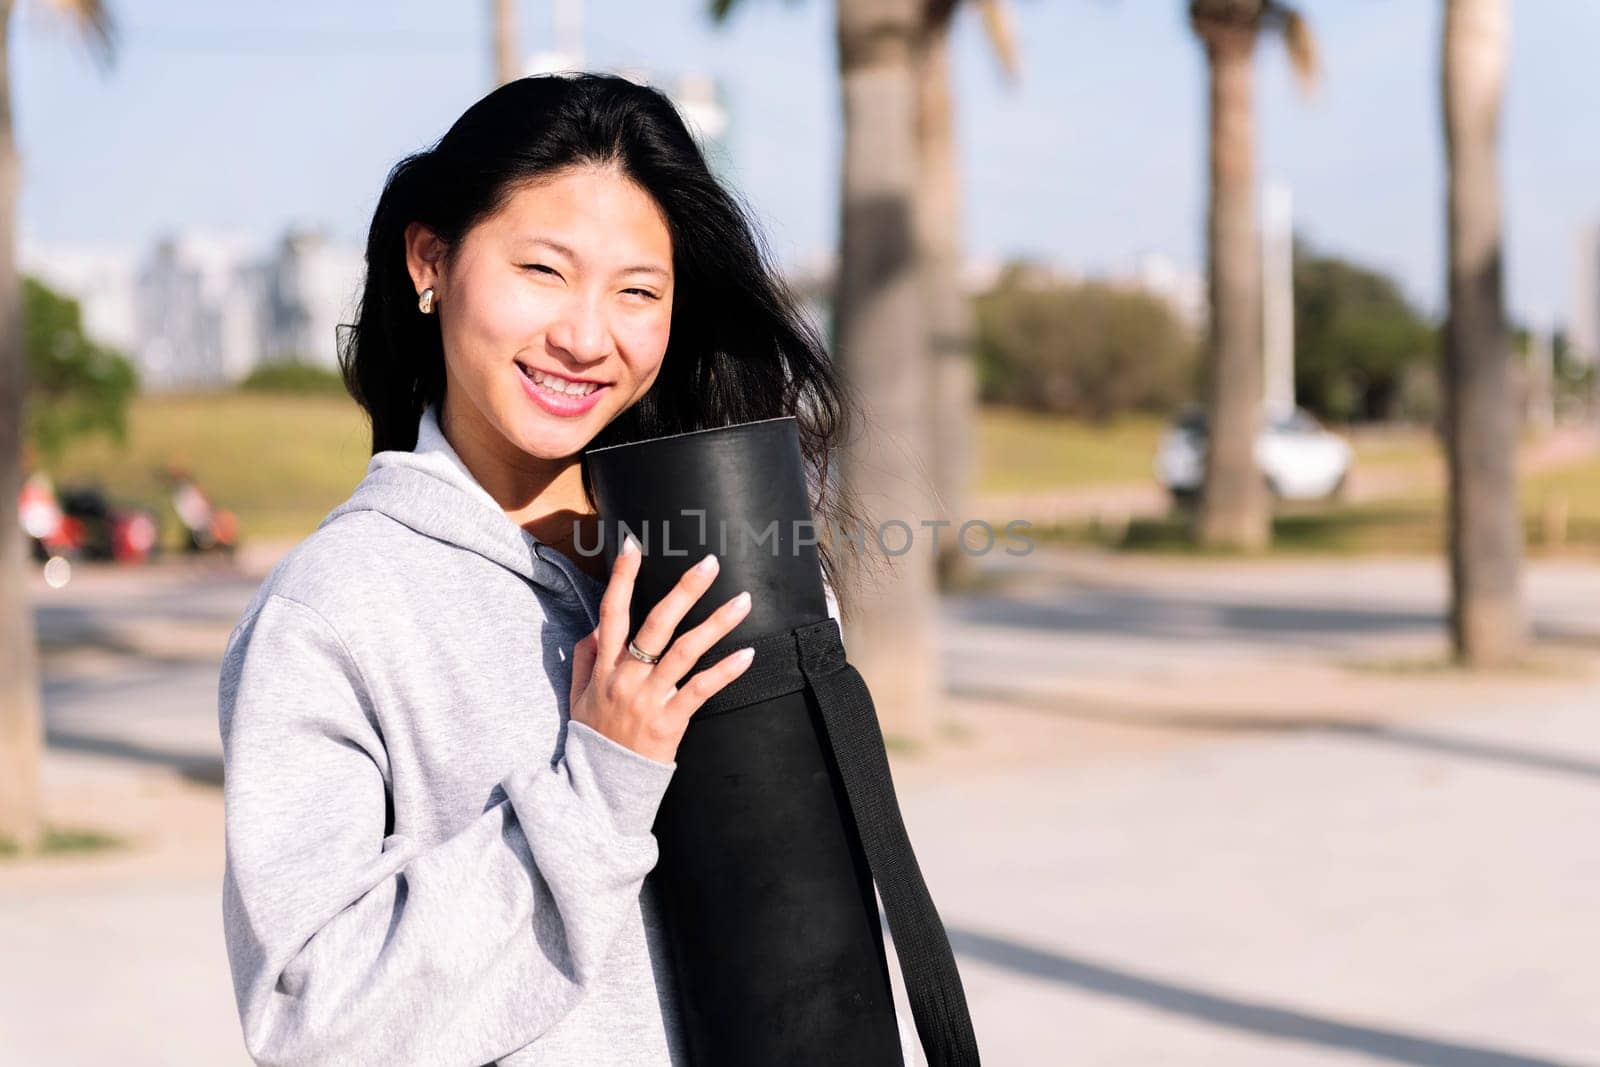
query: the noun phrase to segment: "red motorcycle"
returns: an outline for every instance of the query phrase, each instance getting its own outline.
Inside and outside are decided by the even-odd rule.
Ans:
[[[113,504],[98,486],[65,487],[58,493],[45,473],[37,471],[26,480],[19,495],[19,518],[32,543],[35,558],[42,562],[55,558],[141,563],[148,560],[157,547],[159,528],[155,516],[142,509]]]
[[[191,553],[219,551],[231,555],[237,546],[239,527],[237,518],[233,512],[216,506],[187,471],[174,466],[163,472],[169,487],[171,503],[185,531],[185,547]]]

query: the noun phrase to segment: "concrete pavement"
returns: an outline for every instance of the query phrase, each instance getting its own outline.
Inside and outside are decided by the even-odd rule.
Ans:
[[[1443,576],[1427,562],[1197,563],[1043,553],[986,574],[982,589],[946,602],[944,639],[954,699],[934,743],[894,759],[897,784],[918,855],[953,938],[988,1064],[1600,1064],[1597,896],[1600,856],[1591,831],[1600,812],[1599,566],[1536,565],[1528,589],[1545,646],[1539,670],[1477,679],[1439,669]],[[255,580],[214,571],[102,575],[38,597],[46,648],[50,807],[58,822],[116,829],[134,846],[119,852],[0,865],[0,1063],[245,1063],[220,936],[221,829],[214,699],[216,655]]]

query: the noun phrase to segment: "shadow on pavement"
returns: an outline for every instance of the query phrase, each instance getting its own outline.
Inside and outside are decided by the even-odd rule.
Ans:
[[[1209,639],[1244,638],[1269,644],[1302,643],[1323,638],[1366,637],[1380,634],[1442,629],[1445,619],[1441,612],[1357,607],[1312,602],[1280,605],[1206,597],[1168,596],[1136,590],[1120,590],[1115,592],[1079,591],[1052,603],[994,596],[970,597],[951,605],[956,614],[966,622],[1041,630],[1058,634],[1081,633],[1101,638],[1118,636],[1171,640],[1192,640],[1201,629]]]
[[[49,726],[46,733],[47,747],[73,752],[108,757],[140,764],[164,767],[175,771],[182,777],[194,783],[220,788],[223,783],[223,764],[220,757],[161,748]]]
[[[1592,760],[1388,724],[1328,718],[1259,716],[1197,713],[1177,714],[1145,709],[1100,710],[1074,705],[1067,697],[990,687],[958,686],[950,688],[953,695],[1039,709],[1066,718],[1110,724],[1213,733],[1256,734],[1318,734],[1387,744],[1496,764],[1577,776],[1587,779],[1600,779],[1600,763]]]
[[[1430,1038],[1399,1031],[1346,1023],[1268,1004],[1236,999],[1165,981],[1144,977],[1124,970],[965,929],[948,929],[953,950],[959,955],[1028,976],[1073,986],[1090,992],[1140,1004],[1162,1012],[1275,1039],[1351,1051],[1390,1062],[1435,1067],[1576,1067],[1562,1062]]]

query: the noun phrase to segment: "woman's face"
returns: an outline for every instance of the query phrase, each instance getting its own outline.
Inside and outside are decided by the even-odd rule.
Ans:
[[[610,167],[586,166],[565,169],[538,183],[518,188],[499,211],[472,227],[446,266],[441,243],[417,222],[406,233],[408,260],[417,289],[433,286],[444,347],[447,403],[452,424],[496,448],[495,435],[522,453],[548,461],[575,456],[614,418],[644,394],[654,382],[668,343],[674,284],[671,240],[664,215],[650,194]]]

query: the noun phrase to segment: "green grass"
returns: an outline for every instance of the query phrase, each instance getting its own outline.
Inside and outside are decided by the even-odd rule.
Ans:
[[[1436,510],[1426,506],[1377,504],[1287,511],[1274,517],[1272,552],[1279,555],[1356,555],[1382,552],[1426,554],[1438,552],[1442,546],[1442,528]],[[1135,518],[1123,526],[1103,526],[1092,521],[1051,526],[1036,525],[1027,533],[1038,542],[1097,546],[1132,552],[1202,556],[1232,553],[1198,548],[1190,538],[1188,516],[1177,513],[1157,518]]]
[[[1153,461],[1165,420],[1153,415],[1128,416],[1102,426],[1060,416],[990,407],[980,413],[977,432],[979,492],[1023,492],[1111,484],[1147,483],[1153,478]]]
[[[1439,555],[1446,547],[1442,499],[1419,497],[1393,501],[1295,508],[1273,516],[1272,556]],[[1232,556],[1229,551],[1199,549],[1189,537],[1189,518],[1179,513],[1161,517],[1133,519],[1124,526],[1109,527],[1091,521],[1047,526],[1037,524],[1027,532],[1036,542],[1096,546],[1128,552],[1196,556]],[[1529,494],[1525,494],[1524,535],[1528,555],[1600,553],[1600,517],[1588,512],[1569,511],[1564,537],[1554,538],[1551,522]],[[1590,484],[1578,498],[1585,509],[1599,502],[1600,486]]]
[[[921,742],[903,735],[894,733],[887,733],[884,738],[886,753],[903,756],[913,756],[919,754],[923,751],[924,746]]]
[[[80,442],[51,471],[59,484],[99,480],[117,498],[146,504],[165,516],[169,539],[177,532],[156,473],[170,461],[189,466],[218,503],[240,515],[245,537],[302,538],[361,480],[370,454],[365,417],[347,397],[240,392],[186,396],[159,395],[136,398],[130,411],[128,440],[122,446],[102,439]],[[1152,461],[1165,420],[1153,415],[1130,416],[1105,425],[1011,409],[989,408],[980,411],[977,429],[979,491],[990,492],[1044,492],[1096,485],[1153,484]],[[1444,544],[1437,444],[1426,429],[1362,430],[1352,435],[1359,466],[1415,473],[1415,490],[1381,502],[1288,508],[1274,521],[1276,554],[1438,553]],[[1600,551],[1600,457],[1525,479],[1523,495],[1529,550]],[[1132,551],[1193,554],[1183,517],[1174,516],[1109,527],[1086,523],[1029,531],[1037,540],[1106,545]]]
[[[137,397],[130,408],[127,441],[120,445],[101,437],[77,443],[50,470],[58,485],[87,481],[100,481],[114,498],[144,504],[163,516],[169,534],[177,529],[157,474],[169,461],[191,469],[214,502],[239,514],[244,537],[300,537],[310,532],[327,511],[344,499],[363,476],[371,452],[364,414],[348,398],[237,392],[187,396],[167,395]]]
[[[96,851],[122,847],[126,844],[121,837],[89,829],[46,826],[39,844],[33,855],[54,855]],[[15,840],[0,836],[0,859],[15,859],[22,855],[23,851]]]
[[[1522,495],[1532,525],[1536,527],[1541,542],[1559,531],[1553,528],[1564,521],[1568,542],[1600,544],[1600,457],[1592,457],[1579,463],[1553,470],[1544,471],[1526,478],[1522,487]]]
[[[1423,474],[1442,469],[1443,457],[1438,438],[1429,428],[1411,426],[1385,427],[1333,428],[1350,442],[1355,452],[1355,463],[1362,467],[1396,469]]]
[[[977,432],[978,462],[977,490],[981,492],[1038,492],[1104,485],[1152,484],[1154,458],[1168,420],[1152,414],[1129,415],[1103,425],[1066,417],[998,407],[980,409]],[[1401,427],[1340,431],[1351,441],[1359,468],[1402,472],[1423,482],[1443,469],[1436,438],[1425,428]]]
[[[1348,671],[1379,676],[1427,678],[1436,677],[1476,679],[1484,676],[1484,669],[1468,666],[1448,656],[1420,656],[1409,658],[1348,659],[1341,665]],[[1511,663],[1493,668],[1492,673],[1503,677],[1536,680],[1582,679],[1592,676],[1592,668],[1586,660],[1545,651],[1525,655]]]
[[[1358,470],[1387,474],[1397,487],[1393,496],[1356,503],[1284,506],[1274,520],[1273,555],[1437,554],[1445,550],[1443,460],[1436,437],[1427,427],[1363,428],[1345,432],[1355,451]],[[1101,427],[1062,417],[992,408],[979,413],[979,490],[990,492],[1044,492],[1107,484],[1152,484],[1152,463],[1164,420],[1151,416],[1132,417]],[[1525,478],[1521,488],[1528,553],[1600,552],[1600,456]],[[1191,543],[1186,516],[1177,514],[1108,525],[1091,520],[1048,527],[1038,523],[1028,532],[1036,541],[1094,545],[1135,552],[1207,555]]]

